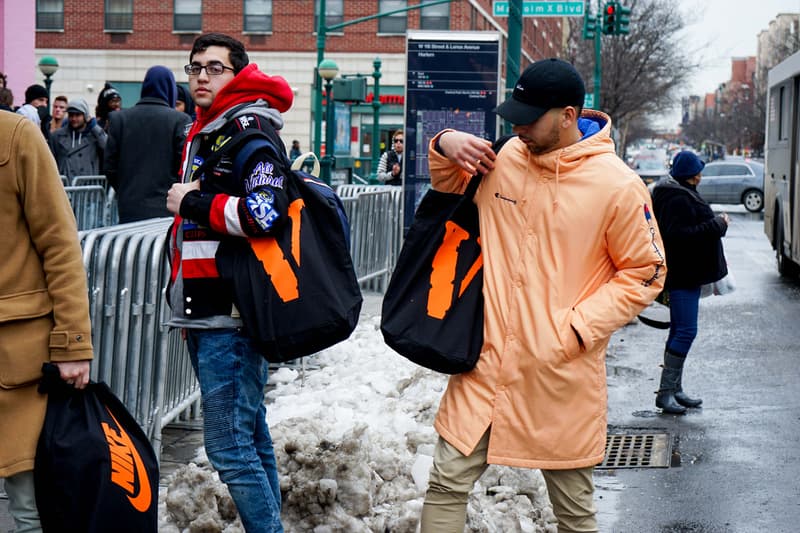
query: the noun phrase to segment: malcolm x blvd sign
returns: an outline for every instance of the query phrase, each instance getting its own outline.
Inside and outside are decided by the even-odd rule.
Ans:
[[[584,14],[584,1],[523,1],[522,8],[522,16],[526,17],[562,17],[569,16],[582,17]],[[493,16],[498,17],[507,17],[509,14],[509,1],[493,1]]]

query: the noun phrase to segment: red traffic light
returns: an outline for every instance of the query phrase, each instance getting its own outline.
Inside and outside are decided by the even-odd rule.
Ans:
[[[615,12],[615,8],[614,4],[611,3],[606,6],[606,13],[609,15],[613,15]]]

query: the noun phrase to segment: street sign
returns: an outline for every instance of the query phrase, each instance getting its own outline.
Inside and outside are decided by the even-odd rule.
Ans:
[[[522,8],[522,17],[582,17],[584,14],[584,1],[523,1]],[[495,0],[493,3],[493,16],[498,17],[505,17],[509,16],[509,2],[506,0]]]
[[[583,107],[589,109],[593,109],[594,107],[594,94],[592,93],[586,93],[584,98],[584,102]]]

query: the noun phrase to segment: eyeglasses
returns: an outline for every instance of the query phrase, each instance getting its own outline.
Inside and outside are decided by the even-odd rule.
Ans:
[[[200,74],[204,68],[209,76],[221,75],[227,70],[235,71],[232,67],[226,66],[219,62],[211,62],[206,65],[190,64],[184,66],[184,71],[187,75],[196,76]]]
[[[392,140],[394,141],[392,142],[397,143],[402,143],[405,141],[401,138],[396,138]]]

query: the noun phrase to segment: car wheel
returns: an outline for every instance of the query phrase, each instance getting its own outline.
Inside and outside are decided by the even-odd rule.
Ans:
[[[742,197],[742,202],[747,210],[747,211],[752,212],[758,212],[762,210],[764,206],[763,192],[753,189],[746,191],[745,192]]]

